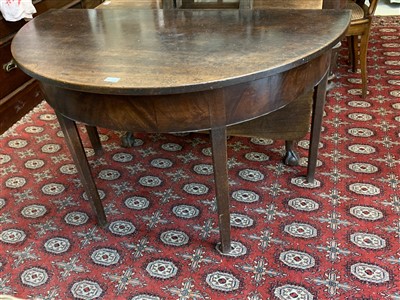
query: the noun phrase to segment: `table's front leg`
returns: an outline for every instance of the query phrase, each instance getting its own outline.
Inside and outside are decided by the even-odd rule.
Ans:
[[[84,189],[87,195],[92,208],[96,214],[97,220],[101,227],[105,227],[107,224],[106,216],[95,184],[92,176],[90,168],[75,122],[65,117],[61,114],[56,112],[57,117],[64,135],[66,142],[71,154],[77,169]]]
[[[230,205],[229,190],[227,166],[227,143],[226,126],[211,129],[211,136],[213,159],[214,173],[214,177],[216,192],[216,196],[221,244],[222,253],[229,253],[231,250],[230,221]]]
[[[325,102],[326,94],[327,81],[329,73],[329,68],[328,70],[322,79],[319,83],[315,88],[313,106],[311,127],[310,142],[308,159],[307,182],[312,183],[314,182],[315,172],[317,161],[318,150],[322,125],[323,114]]]

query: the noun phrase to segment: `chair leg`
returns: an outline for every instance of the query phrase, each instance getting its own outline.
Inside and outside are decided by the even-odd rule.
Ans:
[[[361,70],[362,86],[362,98],[365,98],[367,94],[367,52],[368,46],[369,34],[367,33],[361,36],[360,51],[360,66]]]
[[[356,72],[357,70],[358,65],[359,61],[359,37],[357,36],[353,36],[352,39],[353,58],[353,72]]]

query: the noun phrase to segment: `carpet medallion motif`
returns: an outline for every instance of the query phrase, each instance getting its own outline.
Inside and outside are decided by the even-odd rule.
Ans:
[[[361,75],[351,73],[347,64],[345,43],[339,54],[336,86],[328,93],[318,159],[315,184],[305,182],[308,136],[297,144],[302,163],[296,167],[288,167],[281,163],[285,142],[253,138],[230,137],[228,141],[228,162],[231,199],[232,251],[227,255],[220,251],[209,135],[197,133],[177,134],[137,134],[133,148],[120,147],[122,133],[99,128],[104,154],[99,157],[91,148],[83,126],[79,127],[90,163],[109,221],[107,229],[98,227],[72,161],[54,112],[44,101],[0,138],[0,293],[26,299],[122,299],[139,300],[174,299],[280,299],[284,300],[339,299],[400,299],[400,17],[375,17],[369,49],[369,95],[364,101],[361,97]]]

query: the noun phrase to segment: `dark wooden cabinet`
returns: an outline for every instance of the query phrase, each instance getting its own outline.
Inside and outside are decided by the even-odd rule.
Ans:
[[[10,49],[12,39],[16,33],[27,22],[23,20],[16,22],[9,22],[3,19],[0,13],[0,134],[1,134],[39,103],[43,98],[37,82],[18,69],[13,61]],[[93,8],[100,4],[103,0],[33,0],[37,12],[34,17],[45,12],[50,9],[87,8]]]

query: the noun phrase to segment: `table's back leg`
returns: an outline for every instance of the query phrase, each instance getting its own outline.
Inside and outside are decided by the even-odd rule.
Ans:
[[[314,182],[316,164],[317,162],[318,149],[320,138],[324,106],[325,105],[326,91],[328,75],[328,71],[315,88],[313,106],[311,127],[310,142],[308,159],[307,182],[312,183]]]
[[[95,184],[92,176],[90,168],[75,122],[56,112],[57,117],[61,128],[64,134],[65,140],[75,164],[78,171],[79,176],[92,208],[96,214],[97,220],[101,227],[105,227],[107,224],[106,216]]]
[[[292,140],[286,140],[285,143],[285,148],[286,152],[285,156],[283,160],[285,164],[285,165],[292,166],[297,166],[299,163],[299,157],[294,148],[294,141]]]
[[[102,147],[98,132],[96,127],[95,126],[91,126],[87,125],[85,126],[90,140],[92,146],[96,154],[101,154],[102,152]]]
[[[128,148],[134,146],[135,142],[135,137],[133,132],[129,131],[123,135],[121,139],[121,143],[122,147]]]
[[[214,176],[216,192],[216,197],[218,212],[218,218],[221,242],[221,249],[223,253],[229,253],[231,250],[230,223],[230,205],[229,190],[227,166],[227,142],[226,127],[221,127],[211,130],[211,136],[214,171]]]

